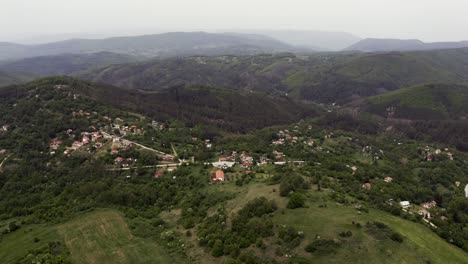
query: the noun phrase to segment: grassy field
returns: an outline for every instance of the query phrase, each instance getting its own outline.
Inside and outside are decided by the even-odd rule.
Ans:
[[[16,231],[12,233],[5,235],[0,241],[0,257],[1,263],[14,263],[23,258],[27,255],[29,251],[39,250],[47,247],[47,243],[55,241],[60,241],[61,239],[58,233],[56,228],[43,225],[31,225],[29,226],[23,227]],[[38,242],[34,242],[35,237],[40,240]]]
[[[371,210],[367,213],[361,213],[351,206],[340,205],[327,199],[322,193],[312,192],[309,199],[308,208],[304,208],[292,210],[287,210],[285,214],[276,214],[275,223],[293,226],[298,230],[304,231],[306,238],[302,245],[298,248],[297,253],[313,263],[349,263],[350,258],[355,263],[451,263],[468,263],[468,254],[449,244],[423,225],[405,220],[377,210]],[[325,239],[339,239],[339,233],[350,230],[354,236],[346,239],[336,253],[330,255],[310,254],[303,250],[304,246],[318,235]],[[358,222],[363,226],[368,222],[378,221],[386,224],[393,230],[402,234],[405,238],[404,243],[398,243],[389,239],[376,238],[367,232],[365,227],[358,228],[351,223]],[[327,204],[326,208],[320,208],[318,204]]]
[[[264,196],[268,199],[275,200],[280,209],[275,213],[274,222],[279,225],[287,225],[304,232],[305,238],[301,245],[295,249],[295,253],[298,257],[297,262],[301,260],[305,263],[418,263],[468,263],[468,254],[449,244],[423,225],[405,220],[378,210],[371,210],[367,213],[360,212],[352,206],[342,205],[330,200],[328,191],[317,192],[314,186],[308,191],[307,208],[295,209],[281,209],[286,207],[287,199],[279,196],[279,185],[266,185],[262,183],[253,183],[247,186],[238,187],[231,183],[216,186],[214,187],[222,190],[236,193],[236,198],[229,201],[226,206],[229,215],[236,212],[249,201],[257,197]],[[308,253],[304,250],[305,245],[314,240],[317,235],[324,239],[339,239],[344,241],[336,252],[330,254]],[[393,230],[405,236],[403,243],[395,242],[388,238],[383,239],[370,234],[364,226],[368,222],[376,221],[384,223]],[[351,231],[354,235],[350,238],[340,238],[339,233],[344,231]],[[359,228],[352,224],[353,220],[360,223],[363,227]],[[324,204],[328,205],[323,208],[318,206]],[[285,257],[282,261],[288,261]]]
[[[166,263],[173,262],[154,241],[147,239],[137,238],[132,235],[122,215],[115,211],[109,210],[100,210],[76,218],[72,221],[64,224],[58,227],[59,233],[63,238],[66,246],[70,251],[73,263]]]

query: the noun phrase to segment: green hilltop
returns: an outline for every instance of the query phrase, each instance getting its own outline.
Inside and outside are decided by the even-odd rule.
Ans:
[[[429,120],[434,119],[466,119],[468,112],[468,85],[446,84],[426,84],[402,89],[382,95],[371,97],[367,99],[368,105],[365,107],[367,111],[394,118],[415,119],[425,119]]]

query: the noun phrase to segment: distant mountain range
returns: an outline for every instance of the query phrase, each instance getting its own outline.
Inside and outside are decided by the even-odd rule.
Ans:
[[[299,49],[287,44],[269,37],[251,34],[220,34],[200,32],[175,32],[161,34],[130,37],[119,37],[103,39],[74,39],[51,43],[36,45],[23,45],[11,43],[0,43],[0,60],[14,59],[32,57],[54,55],[69,53],[77,54],[103,52],[103,51],[148,57],[164,57],[194,55],[223,55],[227,54],[240,55],[249,55],[261,53],[292,51],[299,51]]]
[[[346,48],[345,50],[352,51],[372,52],[387,51],[414,51],[425,50],[448,49],[461,48],[468,47],[468,41],[452,42],[442,42],[426,43],[419,40],[413,39],[409,40],[395,39],[383,39],[367,38],[356,43]]]

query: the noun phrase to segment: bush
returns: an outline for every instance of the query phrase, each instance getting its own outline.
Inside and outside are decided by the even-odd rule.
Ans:
[[[292,209],[304,207],[305,203],[305,199],[303,195],[299,193],[293,193],[290,198],[287,205],[287,208]]]
[[[339,244],[333,240],[319,239],[313,242],[309,243],[305,248],[305,251],[312,253],[312,252],[331,253],[335,251],[339,246]]]
[[[342,232],[338,234],[340,235],[338,236],[343,237],[351,237],[352,236],[352,232],[350,231],[343,232],[345,231]]]
[[[390,237],[393,241],[395,241],[399,243],[402,243],[404,239],[402,235],[396,232],[393,232]]]
[[[21,227],[15,223],[17,222],[10,222],[8,228],[9,232],[13,232],[19,229]]]

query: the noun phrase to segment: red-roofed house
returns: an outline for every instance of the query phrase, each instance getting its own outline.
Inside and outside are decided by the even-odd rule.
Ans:
[[[114,161],[115,161],[115,164],[119,164],[123,162],[124,160],[125,159],[121,157],[117,157]]]
[[[225,178],[224,172],[220,170],[218,170],[212,174],[212,181],[217,182],[224,182]]]

